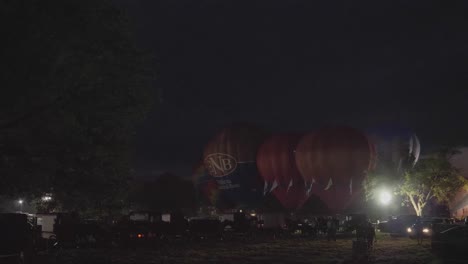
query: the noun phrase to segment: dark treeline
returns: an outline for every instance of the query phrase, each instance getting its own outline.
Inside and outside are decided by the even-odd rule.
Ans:
[[[152,56],[137,49],[125,15],[109,1],[75,0],[64,1],[58,0],[0,1],[0,19],[2,38],[0,79],[1,83],[0,112],[0,196],[21,197],[39,201],[44,192],[54,195],[54,206],[63,210],[70,210],[109,213],[122,207],[128,195],[128,184],[132,176],[131,159],[136,125],[142,120],[152,104],[154,98],[152,84],[155,74]]]

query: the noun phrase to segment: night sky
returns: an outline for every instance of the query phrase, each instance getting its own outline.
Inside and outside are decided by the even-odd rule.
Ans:
[[[169,170],[186,177],[201,154],[203,146],[223,125],[238,121],[253,122],[273,132],[288,131],[305,131],[327,124],[347,124],[362,128],[382,124],[395,123],[412,128],[420,136],[423,150],[441,144],[468,144],[468,68],[468,1],[431,1],[427,0],[377,1],[259,1],[221,0],[199,1],[175,0],[120,0],[128,12],[140,45],[158,56],[159,77],[154,87],[162,90],[162,103],[157,105],[139,129],[135,164],[139,176],[148,177]]]

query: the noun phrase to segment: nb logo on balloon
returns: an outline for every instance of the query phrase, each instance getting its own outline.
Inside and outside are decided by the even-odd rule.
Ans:
[[[221,177],[226,176],[233,172],[236,168],[237,166],[237,162],[235,158],[227,154],[219,153],[217,153],[213,154],[207,155],[204,161],[205,166],[208,171],[209,174],[214,177]]]

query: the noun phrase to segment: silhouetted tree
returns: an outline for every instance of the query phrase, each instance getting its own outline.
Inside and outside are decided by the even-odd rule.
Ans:
[[[433,198],[440,202],[449,202],[459,190],[465,186],[467,186],[467,181],[460,173],[459,169],[453,166],[450,161],[453,156],[459,152],[451,149],[444,149],[439,152],[421,160],[415,167],[407,172],[404,176],[403,182],[399,189],[400,193],[407,198],[409,202],[413,207],[418,216],[422,216],[424,208]]]
[[[79,0],[19,0],[17,1],[0,1],[0,20],[2,32],[0,83],[2,90],[0,100],[0,195],[12,195],[25,194],[37,198],[44,192],[51,192],[62,208],[81,211],[91,209],[103,211],[119,207],[125,198],[127,181],[131,173],[129,163],[135,127],[149,109],[154,98],[151,86],[154,73],[151,58],[138,50],[129,31],[127,22],[122,12],[107,1]]]

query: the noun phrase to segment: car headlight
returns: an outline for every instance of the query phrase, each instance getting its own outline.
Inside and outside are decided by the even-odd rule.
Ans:
[[[410,233],[412,232],[412,229],[411,228],[407,228],[407,232]]]
[[[423,231],[423,233],[429,233],[430,230],[427,228],[425,228],[421,231]]]

